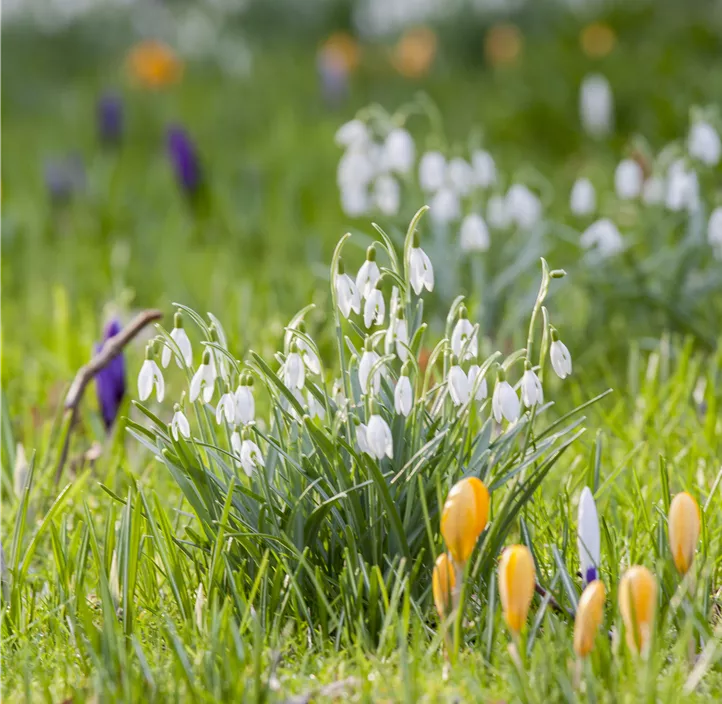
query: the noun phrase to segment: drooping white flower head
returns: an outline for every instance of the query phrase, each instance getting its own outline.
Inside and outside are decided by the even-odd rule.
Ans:
[[[386,456],[393,459],[393,439],[391,431],[385,420],[379,414],[373,414],[369,420],[366,432],[367,453],[379,460]]]
[[[364,306],[364,323],[367,329],[374,325],[383,325],[385,314],[385,302],[382,293],[378,289],[374,288],[367,297]]]
[[[572,373],[572,362],[570,354],[565,344],[559,340],[558,333],[553,327],[551,330],[552,340],[550,347],[550,360],[554,371],[560,379],[564,379]]]
[[[508,228],[511,222],[506,200],[501,194],[493,194],[489,199],[487,203],[487,221],[492,228],[499,229],[504,229]]]
[[[138,378],[138,393],[141,401],[145,401],[150,397],[154,387],[156,390],[156,399],[160,404],[163,400],[165,387],[162,373],[154,359],[152,345],[148,345],[146,352],[146,357],[141,367]]]
[[[322,403],[320,403],[310,390],[307,390],[306,398],[309,416],[313,419],[318,417],[322,422],[325,418],[325,409]]]
[[[613,129],[614,115],[614,101],[611,87],[607,79],[602,74],[590,74],[585,77],[581,85],[580,94],[580,115],[583,128],[590,136],[599,137],[607,134]]]
[[[479,365],[475,364],[472,364],[469,369],[468,375],[467,376],[470,389],[470,393],[474,393],[475,400],[482,401],[488,397],[488,385],[485,377],[482,377],[480,381],[477,382],[477,378],[481,370]]]
[[[305,381],[305,365],[298,351],[298,346],[295,338],[291,343],[289,352],[283,366],[283,379],[285,386],[291,389],[303,389]]]
[[[377,394],[380,389],[381,375],[379,369],[371,377],[371,371],[375,364],[379,361],[380,357],[372,347],[371,338],[366,338],[365,347],[360,360],[358,373],[360,389],[363,394],[368,395],[372,393]]]
[[[240,452],[241,464],[247,476],[251,476],[255,468],[265,467],[265,461],[258,445],[248,437],[244,436],[241,445]]]
[[[694,170],[686,167],[683,159],[678,159],[670,165],[667,176],[667,189],[665,203],[667,208],[675,212],[685,209],[691,212],[696,210],[700,204],[698,176]]]
[[[717,256],[722,255],[722,206],[717,206],[712,212],[708,221],[707,234],[707,238],[709,243],[714,249]]]
[[[419,182],[422,190],[428,193],[432,193],[437,191],[443,186],[446,176],[446,160],[443,154],[437,151],[429,151],[422,156],[419,165]]]
[[[474,174],[474,179],[477,186],[483,189],[485,189],[493,185],[496,181],[497,176],[496,167],[493,157],[487,152],[483,150],[477,150],[472,153],[472,166]]]
[[[177,441],[179,441],[179,435],[187,439],[191,436],[189,422],[182,410],[179,404],[175,404],[174,409],[174,414],[171,423],[171,430],[173,438]]]
[[[373,190],[373,199],[376,207],[383,215],[390,216],[396,215],[399,211],[401,195],[399,182],[391,174],[381,174],[375,179]]]
[[[397,306],[395,318],[391,319],[386,333],[385,342],[385,350],[386,354],[390,354],[395,347],[396,354],[403,363],[408,357],[408,347],[409,341],[408,330],[408,326],[403,314],[403,308]]]
[[[213,395],[216,376],[215,366],[210,349],[205,349],[203,355],[202,362],[191,381],[189,393],[189,398],[191,403],[195,402],[202,393],[204,402],[209,403]]]
[[[357,315],[360,311],[360,295],[355,283],[348,274],[345,273],[343,263],[340,258],[338,264],[338,270],[335,279],[335,286],[338,306],[343,316],[347,319],[352,309]]]
[[[253,379],[251,375],[247,373],[242,376],[236,391],[235,396],[236,409],[235,410],[235,422],[245,424],[252,423],[255,419],[255,402],[253,394]]]
[[[429,216],[435,224],[442,226],[457,220],[461,214],[461,205],[458,193],[453,188],[446,186],[442,186],[432,197],[429,204]]]
[[[367,247],[366,258],[359,270],[356,279],[356,287],[359,293],[362,298],[367,298],[377,285],[381,275],[376,260],[376,251],[374,246]]]
[[[429,258],[419,245],[418,233],[415,233],[413,242],[409,257],[409,276],[411,285],[416,295],[420,295],[422,291],[425,287],[428,291],[432,291],[434,286],[434,274],[432,265]]]
[[[623,200],[628,200],[636,198],[640,195],[644,178],[642,169],[638,162],[630,158],[626,158],[621,161],[616,168],[614,177],[615,189],[618,197]]]
[[[367,436],[368,432],[368,428],[366,424],[359,423],[356,428],[356,438],[358,447],[360,452],[371,455],[372,454],[369,446]]]
[[[501,423],[503,417],[511,424],[518,419],[520,414],[520,403],[517,395],[513,388],[505,379],[504,373],[500,368],[492,397],[492,408],[493,414],[497,423]]]
[[[543,391],[541,381],[529,365],[523,375],[521,383],[521,390],[522,400],[525,406],[529,408],[537,404],[543,404]]]
[[[337,145],[348,148],[349,147],[363,145],[370,141],[371,137],[368,128],[365,123],[358,119],[353,119],[340,127],[335,134],[335,141]]]
[[[600,554],[600,532],[596,505],[591,490],[585,486],[581,494],[578,509],[578,521],[577,538],[582,578],[585,585],[599,577]]]
[[[468,402],[470,397],[470,387],[467,375],[459,365],[455,357],[454,357],[448,372],[447,378],[447,382],[449,394],[455,406],[460,406]]]
[[[719,135],[713,126],[704,120],[700,120],[692,124],[688,137],[687,146],[690,156],[700,161],[704,164],[712,167],[718,164],[722,155],[722,142]]]
[[[236,412],[236,400],[235,395],[229,391],[221,396],[216,408],[216,422],[220,425],[224,419],[227,423],[232,424],[235,422]]]
[[[540,199],[526,186],[522,184],[513,184],[507,192],[505,205],[506,211],[511,219],[520,229],[530,229],[536,225],[541,218],[542,212],[542,207]]]
[[[413,393],[411,384],[408,376],[402,372],[402,376],[398,380],[394,393],[394,405],[396,413],[407,418],[413,405]]]
[[[585,216],[593,214],[596,209],[596,192],[594,186],[588,178],[583,177],[577,179],[572,188],[570,198],[570,208],[573,214],[580,216]]]
[[[475,332],[474,326],[468,319],[468,314],[465,306],[461,306],[459,310],[459,316],[452,332],[451,341],[451,348],[454,355],[462,361],[476,358],[478,351],[478,338]]]
[[[342,209],[345,215],[352,218],[358,217],[368,213],[370,209],[370,201],[366,185],[352,185],[340,187],[341,203]]]
[[[171,350],[170,346],[164,344],[161,356],[161,363],[164,369],[170,364],[171,356],[176,356],[176,362],[179,367],[182,367],[181,360],[188,367],[192,366],[192,349],[190,340],[183,326],[183,321],[181,311],[176,311],[174,318],[174,327],[170,334],[171,337],[178,347],[182,356],[182,360],[175,355],[175,350]]]
[[[650,176],[644,183],[642,191],[642,200],[647,205],[657,205],[663,202],[665,197],[665,183],[663,179],[658,176]]]
[[[385,169],[402,174],[408,174],[413,167],[415,155],[415,146],[413,138],[407,130],[402,128],[393,128],[387,136],[383,146],[382,162]]]
[[[340,408],[344,406],[346,402],[346,398],[343,385],[343,382],[341,378],[336,378],[333,383],[331,396],[338,407]]]
[[[463,252],[483,252],[488,250],[490,245],[490,238],[487,226],[481,215],[477,213],[471,213],[464,218],[461,224],[460,233],[460,245]]]
[[[624,249],[624,241],[616,225],[609,218],[602,218],[591,225],[583,232],[580,238],[580,244],[586,249],[596,248],[601,255],[605,257],[611,257]]]
[[[462,196],[468,195],[472,190],[475,184],[475,177],[473,168],[467,161],[460,157],[455,157],[450,160],[446,174],[446,178],[449,184],[456,193]]]

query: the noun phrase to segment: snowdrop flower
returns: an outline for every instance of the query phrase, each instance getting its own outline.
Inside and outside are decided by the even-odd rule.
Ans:
[[[349,275],[345,273],[342,260],[339,259],[337,272],[335,280],[335,285],[338,307],[345,318],[348,318],[352,309],[357,315],[360,311],[360,296],[356,285]]]
[[[303,389],[305,381],[305,366],[299,353],[295,339],[291,344],[289,353],[283,366],[283,380],[285,385],[290,389]]]
[[[708,166],[716,166],[719,162],[722,155],[722,142],[719,135],[713,126],[705,121],[698,121],[691,126],[688,138],[687,145],[689,154],[703,163]]]
[[[510,188],[506,196],[506,209],[509,216],[521,229],[530,229],[540,220],[542,212],[541,201],[529,188],[522,184],[514,184]]]
[[[367,297],[364,307],[364,323],[367,329],[374,325],[382,325],[385,317],[385,302],[382,293],[375,287]]]
[[[440,189],[444,183],[446,172],[446,161],[444,155],[437,151],[431,151],[425,153],[422,157],[419,164],[419,181],[422,190],[426,192],[434,192]]]
[[[265,466],[265,461],[257,444],[246,436],[243,438],[240,451],[241,464],[247,476],[251,476],[254,469]]]
[[[324,407],[308,389],[306,397],[309,415],[312,419],[319,418],[322,422],[325,417],[325,411]]]
[[[572,362],[570,354],[565,344],[560,340],[556,329],[552,328],[551,331],[552,341],[550,347],[550,358],[553,369],[559,378],[563,380],[572,373]]]
[[[412,247],[410,253],[409,259],[410,281],[412,287],[417,296],[421,294],[423,287],[432,292],[434,285],[434,274],[432,265],[430,259],[420,247],[417,233],[415,233]]]
[[[403,309],[397,306],[396,316],[390,319],[389,327],[386,332],[385,341],[385,350],[386,354],[391,354],[395,345],[396,354],[403,363],[408,357],[408,346],[409,342],[408,333],[408,326],[403,314]]]
[[[371,343],[371,339],[367,338],[365,344],[365,348],[360,361],[358,374],[360,387],[363,394],[378,393],[380,389],[380,384],[381,378],[379,369],[374,373],[373,378],[370,378],[372,368],[379,361],[380,357],[372,348]]]
[[[470,164],[460,157],[455,157],[449,162],[446,174],[446,178],[457,194],[464,196],[469,194],[473,188],[474,184],[474,172]]]
[[[400,203],[400,187],[398,182],[394,177],[389,174],[382,174],[376,178],[374,185],[374,192],[373,196],[375,205],[381,213],[388,216],[392,216],[398,214]]]
[[[451,341],[451,348],[454,355],[462,361],[476,358],[478,351],[478,340],[474,330],[474,326],[468,319],[468,314],[465,306],[461,306],[459,310],[459,317],[452,332]]]
[[[379,460],[386,456],[393,459],[393,439],[390,428],[384,419],[379,414],[373,414],[370,419],[366,431],[367,453]]]
[[[413,138],[408,131],[402,128],[394,128],[387,136],[383,146],[383,151],[382,160],[384,167],[390,171],[394,171],[401,174],[407,174],[413,166],[415,155],[415,146]]]
[[[187,439],[190,438],[190,426],[187,418],[181,409],[180,404],[175,404],[174,409],[174,415],[171,422],[171,430],[173,438],[177,441],[179,440],[179,435]]]
[[[609,82],[602,74],[592,74],[585,77],[582,83],[580,93],[580,114],[582,125],[585,131],[592,136],[597,137],[603,136],[611,131],[613,124],[613,113],[614,109],[612,92]]]
[[[189,395],[191,403],[196,402],[202,391],[204,403],[209,403],[213,395],[216,375],[215,369],[210,350],[206,349],[203,354],[202,362],[191,381]]]
[[[224,418],[230,424],[234,423],[236,408],[236,399],[234,394],[228,391],[220,398],[216,408],[216,422],[220,425]]]
[[[296,343],[300,354],[307,369],[313,374],[320,374],[321,370],[320,361],[317,354],[308,342],[300,336],[296,336]],[[301,333],[306,333],[305,321],[301,320],[296,324],[296,330]],[[287,336],[289,340],[293,335],[293,333]]]
[[[584,487],[579,501],[578,512],[577,542],[580,559],[580,566],[584,585],[588,584],[599,577],[600,553],[600,532],[596,505],[590,487]]]
[[[434,223],[443,226],[459,218],[461,213],[461,207],[459,197],[456,191],[448,187],[441,187],[431,199],[429,205],[429,214]]]
[[[712,212],[708,221],[707,234],[707,238],[709,243],[718,253],[722,253],[722,206],[717,206]]]
[[[253,379],[250,374],[245,374],[241,380],[235,394],[235,421],[240,423],[247,424],[253,422],[255,418],[255,403],[253,393]]]
[[[487,226],[482,216],[477,213],[471,213],[465,217],[461,224],[460,233],[460,245],[463,252],[479,252],[488,251],[490,244],[490,239]]]
[[[357,148],[351,149],[344,153],[338,164],[337,171],[337,184],[341,190],[348,188],[362,188],[368,185],[372,180],[377,171],[371,156],[365,147],[361,149]]]
[[[669,167],[666,198],[665,202],[668,209],[676,212],[686,208],[689,212],[697,209],[699,205],[699,184],[696,172],[691,169],[687,169],[682,159],[678,159]]]
[[[645,181],[642,191],[642,200],[647,205],[658,205],[664,201],[665,193],[665,184],[662,178],[656,176],[652,176]]]
[[[520,414],[520,405],[518,396],[510,384],[505,379],[505,374],[500,367],[492,398],[492,410],[497,423],[501,423],[503,417],[511,423],[516,421]]]
[[[616,193],[619,198],[625,200],[633,199],[639,196],[642,188],[643,178],[643,172],[641,167],[635,160],[627,158],[622,160],[618,165],[615,171],[614,180]]]
[[[591,225],[581,234],[580,243],[585,249],[590,249],[596,247],[600,254],[605,257],[610,257],[624,249],[624,241],[615,224],[607,218],[602,218]]]
[[[497,176],[495,163],[493,157],[487,152],[483,150],[478,150],[473,152],[471,161],[476,185],[483,189],[487,188],[494,184]]]
[[[343,211],[346,216],[354,218],[366,214],[370,209],[369,199],[366,186],[345,186],[341,188],[341,206]]]
[[[338,145],[344,147],[358,146],[367,143],[370,139],[369,131],[365,123],[358,119],[353,119],[340,127],[335,134],[335,140]]]
[[[181,353],[183,362],[189,367],[192,365],[192,349],[190,340],[183,326],[182,314],[178,310],[174,317],[174,327],[169,336],[174,340]],[[174,351],[166,344],[163,348],[161,355],[161,363],[164,369],[170,364],[171,357]],[[176,358],[177,365],[181,367],[181,360]]]
[[[367,298],[376,286],[380,278],[380,271],[376,261],[376,252],[375,247],[371,246],[367,248],[366,258],[359,270],[356,279],[356,287],[359,293],[362,298]]]
[[[543,404],[543,391],[541,382],[536,374],[527,361],[527,367],[523,375],[521,383],[521,390],[522,400],[525,406],[529,408],[537,404]]]
[[[150,397],[154,386],[156,390],[156,399],[160,404],[163,400],[165,387],[163,377],[160,369],[153,358],[153,346],[151,343],[146,350],[146,357],[141,367],[138,378],[138,391],[140,400],[145,401]]]
[[[474,364],[470,366],[468,374],[468,382],[471,393],[476,385],[475,399],[482,402],[488,395],[488,385],[485,377],[483,377],[477,387],[477,378],[480,372],[480,368],[479,365]]]
[[[575,182],[571,191],[570,202],[570,209],[575,215],[584,216],[593,214],[596,208],[596,193],[593,185],[588,178],[579,178]]]
[[[356,434],[357,444],[360,452],[371,455],[372,454],[369,446],[367,437],[368,431],[368,426],[362,423],[359,423],[356,429]]]
[[[455,406],[460,406],[468,402],[470,397],[470,388],[467,375],[459,365],[455,357],[453,357],[451,366],[448,373],[447,380],[448,388],[451,399]]]
[[[394,394],[394,405],[396,413],[407,418],[412,408],[413,400],[413,394],[411,384],[408,376],[402,370],[402,374],[397,383]]]
[[[487,220],[492,227],[498,229],[506,229],[510,223],[510,218],[505,198],[498,194],[494,194],[489,199],[487,205]]]
[[[343,386],[342,378],[338,378],[334,380],[331,394],[334,401],[339,408],[345,405],[346,401],[346,398]]]

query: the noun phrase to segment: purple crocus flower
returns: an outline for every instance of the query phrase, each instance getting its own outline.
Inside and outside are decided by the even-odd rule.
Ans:
[[[99,139],[104,145],[116,145],[121,141],[123,133],[123,104],[119,95],[112,93],[106,93],[99,100],[97,104],[97,119]]]
[[[126,390],[125,373],[125,363],[123,353],[121,352],[109,361],[107,365],[97,372],[95,379],[98,399],[104,423],[107,430],[111,428],[116,418]],[[114,318],[105,327],[103,344],[108,340],[120,332],[121,326],[119,320]],[[96,355],[102,348],[102,344],[96,344],[95,349]]]
[[[318,54],[317,63],[321,90],[323,97],[328,105],[332,107],[337,107],[343,103],[348,96],[349,89],[348,72],[347,67],[332,54],[327,51],[323,51]]]
[[[74,194],[82,190],[85,184],[85,173],[82,159],[78,153],[59,158],[52,158],[45,161],[44,168],[44,180],[52,201],[59,204],[69,201]]]
[[[197,151],[187,132],[180,126],[170,126],[167,132],[167,149],[178,183],[185,192],[192,195],[198,191],[202,183],[202,177],[200,163]]]

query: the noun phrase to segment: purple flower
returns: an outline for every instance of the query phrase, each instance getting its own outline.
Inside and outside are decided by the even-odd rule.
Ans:
[[[334,56],[327,51],[322,51],[317,58],[317,67],[319,75],[321,91],[324,98],[328,105],[332,107],[337,107],[345,101],[348,96],[349,89],[348,70],[345,65]]]
[[[108,145],[114,145],[120,142],[123,135],[123,104],[119,95],[112,93],[106,93],[99,100],[97,104],[97,116],[98,132],[101,143]]]
[[[202,184],[202,177],[199,159],[195,146],[187,133],[181,126],[170,126],[167,132],[167,150],[179,184],[184,191],[190,194],[196,193]]]
[[[44,164],[44,178],[51,200],[56,203],[63,203],[69,201],[74,194],[82,190],[85,184],[85,174],[82,158],[77,154],[72,154],[61,158],[54,158],[46,160]]]
[[[105,426],[107,430],[111,428],[116,418],[126,390],[125,375],[125,363],[123,353],[121,352],[108,362],[106,366],[97,372],[95,379],[98,399]],[[114,318],[105,327],[103,344],[121,331],[120,321]],[[96,355],[102,348],[102,344],[96,344],[95,349]]]

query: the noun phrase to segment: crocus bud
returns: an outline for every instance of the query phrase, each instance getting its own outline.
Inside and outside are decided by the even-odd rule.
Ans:
[[[449,614],[452,604],[452,596],[456,582],[455,571],[447,553],[443,553],[437,559],[433,570],[432,583],[434,602],[439,616],[442,620]]]
[[[196,194],[202,183],[202,176],[199,158],[196,149],[187,132],[179,126],[171,126],[167,132],[167,151],[180,187],[189,195]]]
[[[657,583],[653,574],[645,566],[632,566],[623,576],[619,586],[619,606],[624,622],[628,647],[635,653],[645,655],[648,649],[653,629],[656,608],[657,588]]]
[[[687,492],[683,492],[676,495],[670,505],[668,520],[669,541],[675,565],[678,571],[683,575],[691,568],[700,532],[700,515],[698,505],[694,498]]]
[[[123,133],[123,105],[119,95],[112,93],[107,93],[100,98],[97,105],[97,121],[99,138],[101,143],[108,146],[112,146],[117,144],[121,141]]]
[[[119,409],[126,392],[125,367],[125,361],[122,351],[114,357],[100,370],[96,374],[95,378],[98,401],[106,430],[110,430],[118,414]],[[105,327],[103,343],[95,346],[95,353],[98,354],[105,342],[119,333],[121,329],[121,324],[117,319],[113,319]]]
[[[489,509],[489,496],[488,491],[482,481],[475,477],[471,477],[459,481],[450,491],[443,508],[441,520],[441,532],[454,561],[462,566],[468,560],[479,537],[487,524]]]
[[[516,635],[520,633],[525,623],[535,589],[535,570],[534,563],[531,553],[525,545],[513,545],[505,549],[502,553],[498,568],[499,592],[504,618],[510,630]]]
[[[605,598],[605,586],[600,580],[594,580],[588,584],[581,596],[577,607],[574,631],[574,650],[578,657],[582,658],[587,656],[592,651],[595,638],[603,617],[603,610]]]

